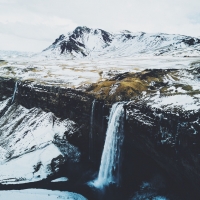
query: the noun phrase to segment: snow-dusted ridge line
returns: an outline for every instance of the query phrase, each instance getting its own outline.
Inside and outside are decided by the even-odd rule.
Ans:
[[[111,57],[137,56],[140,55],[152,55],[159,56],[163,55],[184,56],[200,56],[200,39],[194,37],[181,35],[160,33],[154,34],[147,33],[143,32],[138,32],[134,33],[126,30],[115,33],[110,33],[101,29],[91,29],[87,27],[83,26],[84,27],[78,27],[72,32],[67,33],[66,35],[62,34],[49,47],[42,51],[42,55],[53,57],[62,55],[67,58],[100,57],[98,56]]]

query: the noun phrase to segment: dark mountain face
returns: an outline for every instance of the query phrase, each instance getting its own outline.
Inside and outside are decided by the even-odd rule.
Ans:
[[[71,38],[76,39],[82,37],[85,32],[86,34],[90,33],[91,29],[88,28],[84,26],[82,27],[78,26],[80,27],[78,27],[74,30],[72,35],[69,37],[73,37]]]
[[[70,35],[69,41],[66,42],[66,41],[61,42],[60,46],[61,50],[61,54],[64,54],[62,53],[67,52],[72,53],[72,51],[75,51],[76,53],[81,52],[83,56],[87,56],[86,55],[80,47],[86,48],[85,47],[85,45],[75,40],[74,41]]]
[[[65,37],[63,34],[58,37],[60,38],[57,38],[53,44],[54,45],[58,43],[58,42],[63,40]]]
[[[75,41],[71,40],[69,42],[65,42],[65,41],[61,43],[60,47],[61,49],[61,54],[65,53],[63,52],[67,52],[71,53],[72,51],[73,50],[78,53],[80,50],[80,49]]]
[[[76,40],[82,38],[84,34],[86,34],[90,33],[90,29],[86,27],[77,27],[69,37],[70,38],[67,38],[63,35],[62,35],[57,39],[56,40],[53,44],[54,45],[58,44],[59,45],[61,50],[61,54],[65,53],[72,53],[73,51],[77,53],[81,53],[83,56],[87,56],[86,52],[85,54],[84,52],[85,46],[86,45]]]
[[[185,38],[187,39],[183,39],[183,42],[188,45],[191,46],[198,44],[200,44],[200,39],[196,38],[195,39],[190,37]]]
[[[136,36],[132,36],[131,34],[124,34],[122,35],[123,39],[123,43],[124,42],[128,40],[134,39]]]
[[[101,32],[101,34],[105,43],[109,43],[112,42],[112,35],[109,33],[103,30],[99,29]]]

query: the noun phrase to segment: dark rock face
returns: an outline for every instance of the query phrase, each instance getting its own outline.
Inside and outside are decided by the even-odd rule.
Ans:
[[[0,101],[4,100],[12,96],[13,92],[14,84],[15,84],[13,79],[8,79],[0,78]],[[0,115],[0,119],[3,116],[8,109],[11,103],[11,98],[7,103],[6,107],[2,110],[1,109]]]
[[[188,37],[189,38],[183,39],[182,43],[183,42],[188,45],[190,46],[195,45],[200,43],[200,39],[196,39]]]
[[[101,32],[101,34],[105,43],[109,43],[112,42],[112,35],[109,33],[103,30],[99,29]]]
[[[76,39],[82,36],[82,34],[87,33],[88,33],[92,30],[90,29],[89,28],[84,26],[82,27],[78,26],[73,32],[74,33],[70,36],[74,39]]]
[[[63,40],[65,37],[63,34],[58,37],[60,38],[57,38],[53,44],[54,45],[58,43],[58,42]]]
[[[176,184],[188,191],[193,191],[195,196],[196,195],[200,196],[198,189],[200,182],[200,166],[199,168],[200,161],[199,157],[200,151],[200,134],[199,130],[200,130],[199,112],[183,112],[173,113],[168,111],[164,111],[140,104],[132,103],[127,106],[126,134],[126,146],[134,146],[135,149],[153,159],[161,168],[165,170],[169,177],[173,179]]]
[[[123,41],[125,41],[130,40],[135,38],[135,36],[133,36],[130,34],[123,34],[122,36],[124,37]]]
[[[68,52],[70,53],[74,50],[76,53],[81,52],[83,56],[87,56],[86,55],[80,47],[85,47],[85,45],[77,41],[75,41],[72,39],[70,37],[68,42],[64,41],[60,44],[61,52],[62,55],[64,52]]]
[[[108,118],[110,110],[111,105],[101,100],[95,100],[93,108],[93,118],[90,118],[90,133],[92,136],[92,138],[90,138],[89,145],[90,146],[91,144],[91,151],[89,152],[90,162],[94,164],[94,166],[98,168],[100,164],[100,161],[104,145],[105,137],[105,135],[107,127]],[[92,125],[92,129],[91,127]]]
[[[72,53],[72,51],[79,53],[80,52],[83,56],[87,56],[86,52],[84,52],[85,50],[85,45],[77,40],[78,39],[82,37],[84,33],[89,33],[90,31],[90,29],[86,27],[77,27],[69,37],[69,38],[65,40],[66,37],[63,34],[59,36],[52,45],[54,46],[60,43],[59,46],[60,46],[61,54],[65,53],[64,52],[68,53]]]
[[[4,100],[12,96],[15,83],[15,80],[11,79],[3,78],[0,77],[0,101]]]

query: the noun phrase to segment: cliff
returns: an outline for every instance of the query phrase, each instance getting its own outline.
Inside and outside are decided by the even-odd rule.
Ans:
[[[125,140],[123,149],[124,161],[122,168],[122,174],[124,186],[134,182],[135,175],[132,171],[132,167],[136,161],[134,156],[136,151],[141,156],[148,157],[150,167],[154,165],[162,169],[180,188],[189,187],[188,191],[193,191],[200,196],[198,189],[200,185],[200,168],[199,162],[200,148],[199,93],[199,67],[193,66],[192,68],[181,70],[175,69],[161,70],[146,70],[136,73],[122,73],[113,76],[109,79],[92,84],[87,88],[83,90],[79,89],[65,88],[61,86],[54,86],[24,80],[24,81],[1,77],[0,82],[0,93],[1,107],[0,111],[1,123],[1,138],[12,137],[5,143],[1,143],[1,147],[5,150],[5,159],[1,162],[17,162],[16,157],[24,156],[44,148],[53,148],[49,150],[58,153],[47,162],[42,160],[32,163],[32,167],[29,173],[39,173],[40,179],[49,177],[59,173],[59,167],[63,165],[68,166],[69,171],[75,173],[79,170],[86,172],[89,168],[98,169],[99,164],[104,142],[109,110],[112,104],[117,101],[124,101],[126,114],[125,123]],[[34,132],[35,128],[40,126],[45,127],[53,127],[53,133],[47,128],[43,129],[46,136],[50,134],[52,138],[45,140],[47,147],[36,142],[28,147],[22,147],[19,145],[20,152],[9,147],[21,140],[21,145],[30,139],[22,140],[28,135],[43,134],[42,129]],[[44,170],[47,175],[41,176],[40,170],[42,165],[47,167]],[[15,86],[17,90],[12,104],[11,101]],[[185,102],[181,103],[180,98],[185,98]],[[74,176],[80,178],[80,172]],[[190,82],[185,81],[190,75]],[[5,180],[14,178],[10,176]],[[88,136],[92,133],[92,139]],[[23,180],[29,179],[23,176]],[[59,127],[63,127],[59,132]],[[48,166],[52,166],[50,171]],[[21,135],[17,134],[21,131]],[[41,143],[45,141],[41,139]],[[19,176],[16,180],[20,180]],[[3,182],[6,178],[2,178]],[[88,150],[92,148],[91,152]]]

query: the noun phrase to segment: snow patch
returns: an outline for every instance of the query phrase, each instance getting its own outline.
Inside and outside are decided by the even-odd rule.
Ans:
[[[161,108],[166,109],[172,107],[178,107],[185,110],[196,110],[200,109],[200,99],[197,99],[191,96],[187,95],[175,95],[171,96],[161,97],[158,95],[157,95],[153,97],[148,101],[151,101],[147,104],[150,105],[153,107],[157,108]]]
[[[65,177],[62,177],[55,179],[50,182],[67,182],[68,180],[69,179]]]
[[[0,191],[0,199],[3,200],[13,199],[28,200],[26,199],[33,200],[47,200],[45,199],[52,200],[62,199],[71,200],[87,200],[86,198],[79,194],[71,192],[63,191],[56,191],[41,189],[27,189],[23,190],[16,190],[4,191]]]

